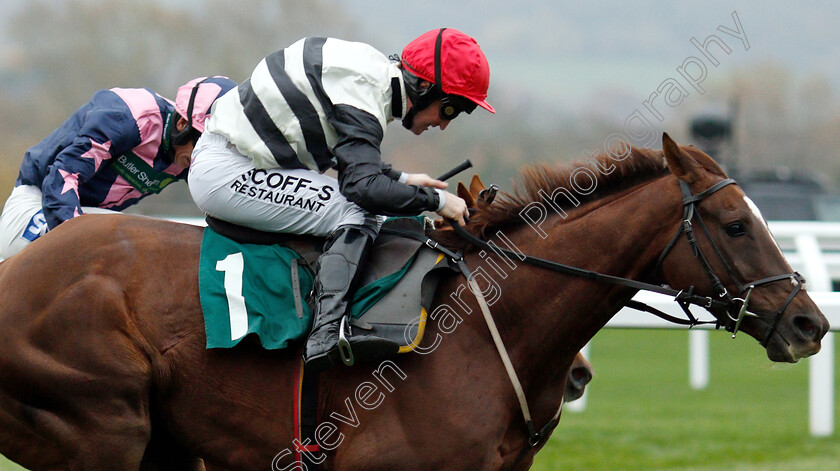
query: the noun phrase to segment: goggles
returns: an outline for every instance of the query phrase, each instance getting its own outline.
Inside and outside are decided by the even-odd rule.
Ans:
[[[476,103],[464,97],[458,95],[444,94],[441,99],[440,114],[441,119],[446,120],[451,120],[458,116],[462,112],[469,114],[476,109],[477,105]]]

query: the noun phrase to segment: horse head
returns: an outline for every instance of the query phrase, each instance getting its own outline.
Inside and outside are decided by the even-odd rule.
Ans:
[[[676,289],[692,290],[717,300],[709,309],[723,326],[734,333],[740,329],[760,342],[772,361],[795,362],[820,351],[820,341],[829,328],[828,322],[804,289],[804,278],[792,270],[770,232],[768,225],[757,207],[708,155],[693,147],[678,146],[666,133],[663,137],[663,153],[672,174],[678,179],[681,189],[683,215],[670,243],[660,257],[661,273],[665,282]]]

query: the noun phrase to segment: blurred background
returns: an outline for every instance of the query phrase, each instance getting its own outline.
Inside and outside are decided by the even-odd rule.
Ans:
[[[837,192],[840,187],[840,12],[835,1],[587,1],[528,0],[517,2],[430,0],[419,2],[371,0],[1,0],[0,5],[0,203],[10,194],[25,150],[47,135],[97,90],[114,87],[148,87],[172,100],[178,86],[197,76],[219,74],[243,81],[262,57],[306,35],[327,35],[370,43],[386,54],[399,53],[405,44],[425,31],[444,26],[457,28],[477,38],[491,65],[489,100],[498,110],[495,116],[478,109],[470,118],[459,118],[443,133],[433,129],[418,138],[392,122],[383,146],[384,158],[400,169],[437,175],[468,157],[484,180],[509,190],[517,169],[527,162],[570,162],[602,149],[606,138],[615,132],[634,133],[633,144],[659,147],[658,134],[665,130],[680,143],[699,145],[717,158],[759,204],[768,219],[840,220]],[[689,388],[686,372],[686,333],[609,329],[597,337],[591,359],[597,371],[585,413],[567,413],[533,469],[716,471],[720,470],[809,471],[836,469],[840,459],[840,438],[810,438],[806,406],[808,374],[806,366],[771,366],[754,341],[713,332],[712,383],[702,392]],[[131,211],[166,216],[199,216],[183,182],[135,206]],[[719,64],[715,65],[691,41],[703,42],[715,34],[730,51],[711,43],[707,50]],[[697,77],[701,70],[692,57],[706,67],[699,91],[677,69]],[[840,407],[829,412],[840,423]],[[0,460],[0,469],[19,469]],[[724,31],[739,32],[744,41]],[[827,352],[840,365],[840,355]]]
[[[463,158],[470,158],[486,181],[508,188],[517,168],[529,161],[572,161],[603,148],[605,137],[624,129],[626,121],[636,113],[642,116],[631,123],[637,134],[667,131],[682,144],[692,143],[713,152],[758,200],[763,191],[770,200],[758,202],[766,212],[780,206],[771,200],[801,198],[803,209],[765,215],[770,219],[840,219],[832,194],[840,181],[840,105],[840,48],[836,47],[840,14],[831,1],[791,2],[776,1],[636,2],[563,2],[536,0],[489,5],[480,0],[405,2],[370,0],[174,0],[164,1],[102,0],[3,0],[0,9],[0,202],[9,195],[24,151],[58,126],[98,89],[117,87],[147,87],[172,100],[177,87],[195,76],[219,74],[243,81],[262,57],[306,35],[326,35],[367,42],[387,54],[399,53],[405,44],[423,32],[442,26],[455,27],[477,38],[489,60],[492,74],[489,100],[499,112],[494,116],[480,110],[468,119],[459,119],[444,133],[434,130],[417,138],[393,122],[383,144],[384,157],[401,169],[439,174]],[[135,206],[137,212],[168,215],[198,215],[183,183]],[[698,91],[678,71],[690,57],[702,61],[706,69]],[[690,40],[702,43],[715,34],[730,50],[709,43],[707,50],[719,64],[715,66]],[[659,147],[657,139],[632,140],[632,144]],[[696,77],[704,72],[690,63],[683,71]],[[739,21],[743,40],[719,30],[739,31],[733,12]],[[663,86],[670,86],[672,103],[666,105]]]

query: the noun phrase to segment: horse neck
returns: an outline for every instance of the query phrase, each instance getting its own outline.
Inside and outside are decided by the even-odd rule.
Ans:
[[[548,378],[554,371],[557,377],[563,377],[574,356],[637,291],[629,288],[559,274],[512,259],[516,266],[504,279],[486,258],[475,266],[497,281],[502,296],[490,307],[494,318],[503,334],[507,348],[519,371],[523,372],[523,384],[529,381],[527,377]],[[526,254],[601,273],[654,282],[657,259],[676,230],[681,212],[679,191],[671,176],[649,182],[588,204],[569,214],[565,221],[558,216],[545,229],[548,237],[543,238],[528,226],[520,227],[505,234],[516,247]],[[509,267],[497,261],[497,267]]]

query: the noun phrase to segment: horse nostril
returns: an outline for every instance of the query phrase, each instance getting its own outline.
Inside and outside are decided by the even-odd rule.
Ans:
[[[581,386],[587,385],[592,379],[592,375],[588,368],[580,367],[572,369],[571,376],[575,383]]]
[[[801,317],[796,317],[793,321],[794,326],[796,327],[804,338],[812,340],[819,340],[819,330],[812,320],[806,317],[800,316]]]

